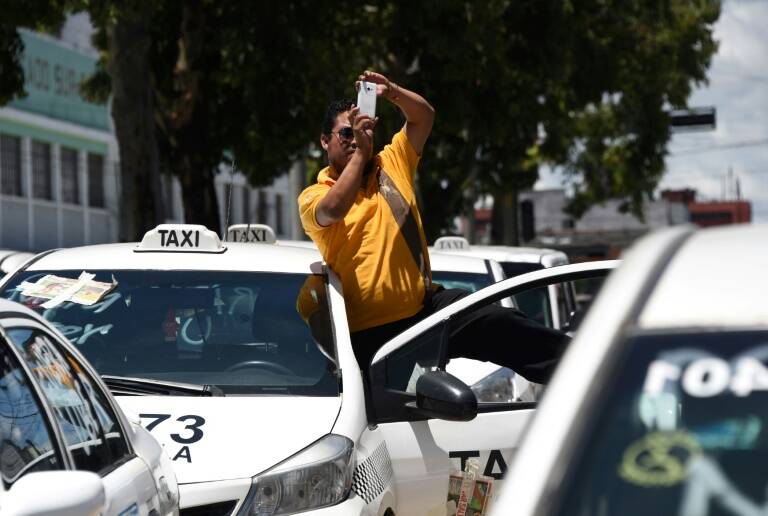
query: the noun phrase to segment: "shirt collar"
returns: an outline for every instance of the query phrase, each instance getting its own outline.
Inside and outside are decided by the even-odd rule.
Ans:
[[[330,167],[326,167],[318,173],[317,180],[317,184],[325,184],[331,186],[336,182],[329,174]]]

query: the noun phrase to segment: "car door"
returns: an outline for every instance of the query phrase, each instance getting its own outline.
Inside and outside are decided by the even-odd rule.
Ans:
[[[384,345],[374,357],[369,370],[369,414],[385,437],[391,456],[397,499],[397,514],[444,514],[450,472],[461,470],[469,458],[479,459],[479,473],[494,478],[498,484],[505,472],[536,403],[515,401],[478,401],[478,416],[467,422],[426,419],[412,410],[416,402],[415,385],[419,376],[430,370],[446,370],[445,350],[452,326],[460,316],[504,297],[532,289],[586,277],[605,276],[618,264],[614,261],[577,264],[541,270],[514,277],[481,290],[434,314]],[[510,387],[511,379],[501,377],[499,385]],[[498,344],[478,342],[478,346]]]
[[[22,365],[8,343],[0,338],[0,480],[4,490],[8,490],[22,477],[28,473],[46,471],[63,470],[68,467],[67,459],[61,450],[56,431],[56,427],[51,420],[51,416]],[[2,509],[2,501],[0,501],[0,512]]]
[[[73,355],[66,350],[52,333],[30,321],[20,326],[6,327],[6,334],[30,370],[50,408],[75,469],[90,471],[102,476],[106,497],[106,514],[156,514],[158,509],[158,495],[153,476],[145,462],[135,455],[116,414],[106,396]]]

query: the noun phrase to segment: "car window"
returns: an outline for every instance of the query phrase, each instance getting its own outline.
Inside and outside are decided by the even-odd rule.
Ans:
[[[86,373],[84,369],[79,366],[77,361],[72,354],[62,347],[56,346],[70,365],[70,373],[76,376],[97,416],[109,450],[110,461],[113,466],[132,456],[127,439],[124,434],[117,415],[108,400],[107,395],[98,385],[91,376]]]
[[[0,472],[3,484],[7,489],[27,472],[63,469],[64,465],[54,443],[53,432],[41,403],[34,392],[28,378],[15,357],[3,344],[0,348]]]
[[[49,320],[81,351],[100,374],[219,386],[225,394],[289,394],[335,396],[339,394],[332,334],[330,330],[327,299],[315,285],[323,283],[323,275],[218,271],[116,271],[95,271],[97,281],[116,284],[114,289],[92,306],[67,301],[53,308],[45,309],[40,306],[46,299],[25,296],[15,287],[25,281],[33,283],[47,274],[76,279],[81,271],[55,271],[28,273],[16,277],[2,295],[31,306]]]
[[[528,317],[535,320],[540,323],[549,327],[553,327],[553,321],[551,307],[549,300],[549,292],[547,287],[543,286],[527,290],[519,293],[514,296],[516,304],[521,311]]]
[[[441,347],[441,340],[445,327],[445,323],[441,323],[415,338],[410,344],[402,347],[391,354],[386,360],[386,379],[385,384],[387,389],[411,393],[416,393],[415,387],[418,378],[426,372],[438,367],[440,361]]]
[[[768,331],[745,331],[741,332],[682,332],[670,335],[638,334],[626,343],[627,353],[618,359],[609,379],[600,386],[599,392],[604,393],[583,416],[589,423],[581,442],[575,444],[576,454],[569,462],[569,481],[559,485],[568,487],[557,514],[648,514],[747,515],[763,513],[768,473],[768,352]]]
[[[466,290],[470,292],[474,292],[492,284],[492,279],[489,274],[460,272],[452,271],[436,271],[432,270],[432,276],[433,282],[441,285],[447,289],[457,288]]]
[[[98,473],[111,469],[113,463],[109,449],[105,442],[105,436],[84,385],[80,379],[80,367],[75,363],[70,363],[55,346],[52,339],[40,330],[15,328],[8,330],[8,334],[32,372],[54,414],[58,424],[62,431],[64,442],[74,461],[76,468]]]
[[[505,274],[506,278],[514,277],[522,274],[539,270],[544,268],[541,264],[537,263],[515,262],[500,262]]]

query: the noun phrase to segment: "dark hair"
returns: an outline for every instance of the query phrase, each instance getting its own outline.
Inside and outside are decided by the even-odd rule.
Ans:
[[[328,106],[323,120],[321,129],[323,134],[330,135],[336,122],[336,120],[339,114],[350,110],[355,104],[354,100],[347,98],[344,99],[334,100]]]

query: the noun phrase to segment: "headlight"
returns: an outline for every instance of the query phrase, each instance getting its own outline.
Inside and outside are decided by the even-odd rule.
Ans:
[[[297,454],[265,473],[254,478],[252,485],[244,504],[239,512],[239,516],[293,514],[337,504],[345,500],[349,496],[354,468],[353,442],[345,437],[331,434],[322,438]]]

